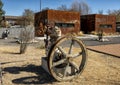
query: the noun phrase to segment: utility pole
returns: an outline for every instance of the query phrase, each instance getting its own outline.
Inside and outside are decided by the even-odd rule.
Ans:
[[[40,1],[40,12],[41,10],[41,0]]]

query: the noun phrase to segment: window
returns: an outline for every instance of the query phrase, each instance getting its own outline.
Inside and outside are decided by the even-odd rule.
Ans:
[[[74,27],[74,24],[72,23],[55,23],[55,25],[61,28],[70,28]]]
[[[100,24],[99,27],[102,28],[112,28],[112,25],[108,24]]]
[[[115,26],[120,29],[120,25]]]

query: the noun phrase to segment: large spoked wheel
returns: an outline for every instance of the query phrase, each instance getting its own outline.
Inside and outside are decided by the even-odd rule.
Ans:
[[[54,78],[59,81],[64,81],[73,79],[73,78],[78,76],[83,70],[85,66],[87,58],[87,54],[86,49],[84,45],[81,40],[78,39],[71,35],[72,36],[67,36],[63,37],[60,39],[52,46],[48,56],[48,65],[49,71]]]

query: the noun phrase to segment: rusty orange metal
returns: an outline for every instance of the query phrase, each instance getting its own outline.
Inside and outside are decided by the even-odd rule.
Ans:
[[[116,32],[116,17],[112,15],[108,15],[96,14],[92,14],[90,15],[82,15],[81,18],[81,30],[85,32],[85,33],[89,33],[93,31],[99,32],[97,31],[102,30],[107,33],[112,33]]]
[[[35,35],[38,36],[43,36],[44,33],[41,31],[44,30],[45,25],[48,23],[54,23],[54,25],[58,25],[58,23],[61,29],[62,33],[62,34],[71,33],[71,32],[78,33],[80,30],[80,13],[78,12],[62,11],[56,10],[43,10],[45,11],[40,11],[42,12],[35,13],[35,24],[34,22],[35,28]],[[42,23],[42,27],[40,27],[40,23]]]

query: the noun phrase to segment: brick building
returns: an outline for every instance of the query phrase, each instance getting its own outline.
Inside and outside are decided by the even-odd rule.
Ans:
[[[64,34],[74,32],[76,33],[80,31],[80,13],[78,12],[61,11],[55,10],[46,10],[36,13],[35,14],[35,25],[34,23],[35,27],[35,35],[38,36],[43,36],[42,28],[43,30],[44,28],[44,26],[48,23],[53,23],[57,26],[61,28],[62,34]]]
[[[96,14],[93,14],[89,15],[82,15],[81,18],[81,30],[86,33],[89,33],[93,31],[99,32],[98,31],[102,30],[107,33],[112,33],[116,32],[116,20],[115,16],[107,15]]]

